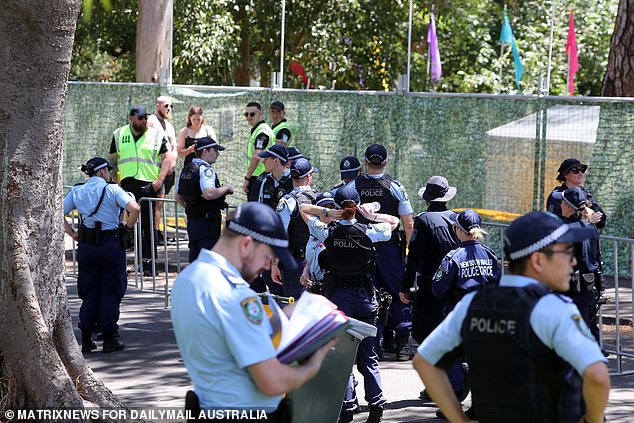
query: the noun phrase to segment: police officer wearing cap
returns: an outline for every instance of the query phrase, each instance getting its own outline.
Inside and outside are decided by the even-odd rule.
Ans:
[[[347,315],[370,324],[377,326],[378,306],[374,290],[375,243],[384,242],[390,239],[391,233],[398,225],[399,221],[397,217],[381,213],[376,213],[372,208],[362,204],[358,192],[353,188],[345,186],[338,190],[334,197],[338,210],[307,204],[301,204],[301,212],[305,215],[311,235],[324,244],[327,249],[319,254],[320,265],[325,270],[324,281],[325,295]],[[378,344],[373,336],[361,340],[357,353],[357,368],[364,378],[365,398],[369,405],[368,423],[381,422],[385,401],[380,380],[377,350]],[[356,397],[352,375],[348,384],[339,422],[344,423],[352,421]],[[379,223],[365,224],[358,222],[355,218],[357,211],[369,221]],[[318,219],[320,215],[337,219],[328,224]]]
[[[247,167],[245,176],[245,180],[243,184],[243,191],[248,194],[253,183],[258,176],[264,172],[264,167],[260,160],[259,153],[265,150],[270,146],[275,143],[275,136],[268,124],[264,121],[261,107],[258,102],[249,102],[246,107],[244,115],[248,123],[252,127],[247,146]]]
[[[117,322],[120,314],[119,307],[127,287],[125,244],[126,240],[122,239],[130,232],[139,215],[140,209],[134,198],[115,183],[111,183],[110,166],[106,160],[96,156],[82,166],[82,171],[89,176],[85,183],[75,185],[64,198],[64,216],[77,208],[80,224],[77,233],[64,218],[65,232],[78,241],[78,276],[77,280],[78,294],[82,301],[79,313],[79,325],[82,335],[82,352],[89,353],[97,347],[92,340],[92,333],[103,332],[103,352],[108,353],[123,349],[124,345],[119,339]],[[128,212],[128,218],[124,225],[120,222],[124,210]]]
[[[180,353],[194,386],[194,393],[188,393],[188,409],[195,409],[196,404],[203,409],[220,408],[266,410],[267,414],[261,421],[280,421],[282,395],[297,388],[317,373],[326,354],[336,341],[330,342],[297,367],[283,364],[277,359],[271,337],[272,327],[267,318],[260,298],[248,285],[256,275],[267,269],[273,257],[277,257],[288,268],[294,267],[294,261],[288,250],[288,239],[280,218],[271,208],[260,203],[246,202],[227,215],[225,230],[212,250],[202,249],[197,260],[180,273],[172,290],[171,317]]]
[[[480,421],[487,422],[578,422],[603,423],[610,385],[606,362],[577,308],[569,298],[558,293],[569,290],[571,272],[576,262],[573,244],[588,238],[593,232],[588,228],[571,227],[549,212],[532,212],[513,221],[504,235],[504,249],[509,261],[509,274],[504,275],[499,284],[486,284],[480,290],[467,294],[447,317],[420,346],[413,362],[431,396],[450,421],[468,421],[452,391],[444,371],[456,357],[464,354],[469,362],[473,406]]]
[[[136,105],[131,108],[129,115],[129,124],[119,128],[114,131],[110,148],[110,157],[116,159],[122,188],[133,194],[137,201],[144,197],[155,198],[160,191],[172,165],[171,157],[168,153],[168,145],[163,132],[148,126],[146,108],[140,105]],[[150,262],[152,255],[151,245],[152,233],[155,229],[151,225],[150,214],[154,215],[155,202],[143,201],[141,205],[141,213],[142,229],[141,233],[143,265],[143,269],[146,275],[152,266]],[[158,239],[155,233],[154,239]]]
[[[288,123],[285,117],[285,105],[280,101],[273,101],[270,106],[269,112],[269,116],[271,120],[271,128],[275,136],[275,142],[288,148],[292,146],[291,133]]]
[[[572,227],[582,227],[589,228],[592,232],[591,236],[575,245],[575,257],[577,262],[571,281],[571,288],[566,294],[572,299],[579,309],[584,320],[588,325],[596,340],[599,341],[599,331],[597,317],[600,297],[605,289],[603,272],[601,267],[599,237],[596,227],[589,222],[595,212],[591,209],[591,205],[584,190],[577,186],[566,189],[562,192],[553,192],[553,198],[560,201],[561,207],[562,220]]]
[[[259,175],[252,185],[248,195],[248,200],[260,202],[266,204],[273,209],[276,209],[281,198],[293,189],[293,183],[286,165],[288,161],[288,150],[283,145],[274,144],[266,150],[257,154],[262,160],[265,172]]]
[[[189,163],[185,165],[179,177],[176,197],[177,201],[184,203],[187,219],[187,229],[189,241],[189,259],[190,263],[194,261],[202,248],[212,249],[220,236],[222,219],[221,210],[227,208],[226,196],[235,193],[231,185],[222,185],[216,171],[212,166],[217,160],[219,155],[225,148],[209,137],[204,137],[196,140],[195,145],[195,151],[196,157]]]
[[[314,204],[319,193],[311,187],[313,183],[313,174],[320,171],[304,158],[298,158],[291,166],[291,175],[293,183],[293,190],[281,199],[276,210],[280,216],[289,236],[289,248],[297,264],[294,270],[279,268],[274,264],[271,269],[271,277],[274,282],[282,283],[284,295],[299,298],[304,289],[300,282],[300,278],[306,261],[306,248],[309,237],[309,231],[307,225],[300,215],[300,204]]]
[[[352,181],[360,175],[361,175],[361,165],[359,161],[356,157],[352,156],[345,156],[341,161],[339,166],[341,178],[342,182],[331,189],[331,193],[335,193],[340,187],[347,184]]]
[[[393,230],[391,239],[377,245],[377,255],[381,258],[377,262],[375,284],[377,289],[383,289],[395,299],[400,291],[405,268],[404,254],[405,248],[410,239],[413,227],[413,210],[405,189],[401,183],[384,173],[388,158],[386,148],[378,143],[368,146],[365,152],[365,162],[366,174],[358,176],[347,185],[359,192],[362,203],[380,203],[380,212],[400,218],[403,223],[405,239],[401,239],[398,227]],[[401,361],[406,361],[410,359],[409,345],[409,337],[411,329],[411,311],[409,305],[399,301],[392,301],[389,307],[389,318],[386,329],[380,325],[378,339],[380,343],[388,344],[385,339],[381,342],[383,331],[387,336],[394,330],[396,341],[396,360]],[[368,223],[364,218],[360,216],[360,222]]]
[[[592,216],[590,222],[596,225],[597,229],[603,229],[606,224],[606,215],[587,189],[582,186],[585,180],[585,174],[589,165],[581,163],[577,158],[568,158],[563,161],[558,169],[557,180],[563,183],[554,189],[547,199],[546,210],[561,217],[561,200],[552,195],[556,192],[562,192],[569,188],[578,187],[585,192],[590,204],[590,208],[595,212]]]

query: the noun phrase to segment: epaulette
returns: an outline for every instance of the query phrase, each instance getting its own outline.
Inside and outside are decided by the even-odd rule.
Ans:
[[[236,277],[236,276],[222,269],[220,269],[222,275],[233,288],[243,287],[245,285],[249,286],[248,285],[246,281],[244,279]]]
[[[562,301],[567,304],[574,303],[572,299],[566,295],[562,293],[557,292],[553,292],[554,295]]]
[[[84,182],[80,182],[75,184],[74,185],[74,186],[78,186],[83,185],[86,183]]]

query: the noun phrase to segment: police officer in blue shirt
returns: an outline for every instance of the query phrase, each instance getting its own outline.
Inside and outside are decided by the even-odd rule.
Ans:
[[[124,345],[119,339],[117,322],[120,314],[119,307],[127,287],[125,244],[125,237],[138,219],[140,208],[132,196],[115,183],[111,183],[110,170],[113,169],[104,158],[94,157],[82,166],[82,171],[89,176],[85,183],[74,186],[64,199],[64,215],[69,214],[72,210],[77,209],[80,223],[77,233],[64,218],[65,232],[78,241],[78,276],[77,280],[78,294],[82,301],[79,314],[79,325],[82,335],[82,352],[88,353],[97,348],[92,339],[92,333],[103,332],[103,352],[107,353],[123,349]],[[127,221],[122,225],[121,215],[124,210],[128,212]]]
[[[404,240],[396,227],[392,232],[392,237],[387,241],[376,245],[377,255],[381,258],[377,262],[375,284],[377,289],[383,289],[395,299],[401,290],[401,283],[405,270],[404,251],[412,233],[413,225],[413,211],[406,191],[401,183],[384,173],[388,160],[386,148],[378,143],[368,146],[365,152],[365,162],[366,174],[358,176],[347,185],[357,190],[363,203],[379,202],[381,213],[399,217],[403,223]],[[394,342],[387,342],[394,330],[396,358],[399,362],[410,360],[409,344],[409,337],[411,329],[411,310],[409,305],[399,301],[393,301],[389,307],[389,317],[387,327],[380,325],[378,339],[380,344],[387,346]],[[365,219],[360,216],[360,222],[367,223]],[[382,335],[386,338],[381,343]],[[389,346],[388,350],[392,350],[392,345]]]
[[[189,259],[190,263],[194,261],[202,248],[211,249],[220,236],[222,215],[220,210],[227,209],[226,196],[235,193],[231,185],[222,185],[216,171],[212,166],[217,160],[221,151],[226,149],[210,137],[203,137],[196,140],[195,145],[195,151],[196,157],[189,163],[185,165],[179,177],[176,198],[178,202],[184,202],[187,218],[187,229],[189,241]]]
[[[305,289],[299,281],[306,261],[306,248],[309,238],[309,229],[300,215],[299,204],[314,204],[319,193],[312,188],[313,180],[313,174],[320,172],[306,158],[298,158],[291,166],[291,175],[294,189],[282,198],[277,207],[277,212],[280,216],[289,236],[289,248],[298,265],[294,270],[280,269],[275,265],[271,268],[272,280],[283,284],[284,295],[298,298]]]
[[[431,396],[450,421],[468,421],[452,391],[444,371],[457,356],[465,355],[469,365],[474,409],[481,422],[493,422],[578,422],[603,423],[610,385],[606,361],[575,305],[559,292],[566,292],[570,285],[570,275],[576,263],[573,244],[588,238],[592,232],[587,228],[572,228],[550,212],[532,212],[513,221],[504,235],[505,254],[509,259],[509,274],[504,275],[499,284],[484,284],[480,290],[467,294],[447,317],[420,346],[413,362]]]
[[[248,286],[255,276],[268,268],[272,258],[277,257],[287,268],[292,268],[294,261],[288,250],[288,239],[279,217],[271,208],[260,203],[246,202],[228,214],[222,236],[211,251],[202,248],[200,256],[177,277],[172,292],[171,316],[178,346],[184,363],[193,382],[195,395],[190,394],[188,408],[214,409],[218,408],[267,410],[268,415],[256,421],[276,421],[282,411],[282,394],[296,389],[317,373],[328,350],[335,344],[334,340],[322,348],[298,367],[282,364],[277,358],[271,337],[272,327],[267,318],[260,297]]]
[[[367,206],[360,203],[360,197],[356,190],[350,187],[345,186],[338,189],[334,199],[339,211],[308,204],[301,204],[301,211],[305,216],[311,234],[326,246],[326,250],[319,255],[320,266],[325,270],[324,281],[325,295],[343,311],[346,315],[373,325],[377,326],[378,305],[374,291],[373,281],[375,257],[374,243],[389,241],[392,232],[399,224],[398,218],[387,214],[377,213]],[[382,389],[379,371],[377,349],[378,345],[374,337],[367,337],[361,341],[357,353],[357,368],[364,378],[365,398],[369,405],[368,423],[376,423],[382,421],[383,407],[386,401]],[[352,422],[356,398],[353,377],[351,375],[348,385],[339,421],[341,423]],[[366,224],[358,223],[355,218],[357,210],[368,220],[380,223]],[[318,219],[319,215],[333,217],[337,220],[327,224]]]
[[[257,154],[262,158],[265,170],[265,172],[258,176],[251,187],[248,197],[249,201],[256,201],[266,204],[273,209],[276,209],[280,199],[294,188],[290,174],[287,168],[288,158],[288,150],[283,146],[278,144],[274,144],[266,150]]]
[[[352,181],[358,176],[361,175],[361,165],[358,159],[354,156],[345,156],[340,162],[339,168],[342,182],[334,187],[329,191],[334,195],[338,189],[342,186],[346,185]]]

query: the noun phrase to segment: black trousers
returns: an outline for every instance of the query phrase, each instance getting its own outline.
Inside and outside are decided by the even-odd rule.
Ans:
[[[122,180],[121,185],[123,189],[133,194],[136,200],[140,204],[141,228],[142,259],[148,259],[152,257],[151,244],[151,235],[154,231],[155,246],[154,244],[154,252],[156,257],[156,247],[157,233],[153,225],[151,225],[150,219],[154,217],[155,202],[143,201],[145,202],[139,202],[142,197],[157,198],[157,194],[152,187],[151,182],[141,181],[130,177]]]

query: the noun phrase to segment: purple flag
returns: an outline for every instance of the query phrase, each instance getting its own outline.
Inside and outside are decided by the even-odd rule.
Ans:
[[[428,51],[430,63],[430,74],[431,80],[435,82],[439,80],[442,74],[442,69],[435,23],[435,18],[433,12],[430,15],[430,23],[428,29],[427,39],[428,45]]]

